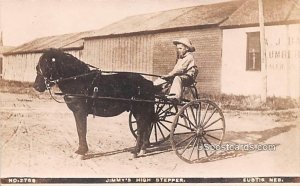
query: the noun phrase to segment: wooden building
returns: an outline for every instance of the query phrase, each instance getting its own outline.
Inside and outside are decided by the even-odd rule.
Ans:
[[[94,34],[84,39],[83,60],[104,70],[108,70],[138,72],[142,72],[162,75],[167,73],[174,67],[176,60],[176,52],[172,40],[184,37],[189,38],[192,42],[196,49],[194,56],[200,71],[197,81],[198,89],[202,92],[213,94],[220,94],[221,70],[222,32],[218,25],[227,19],[244,1],[231,1],[229,2],[197,6],[172,10],[134,16],[129,17],[94,32]]]
[[[218,26],[222,23],[246,1],[242,0],[237,0],[222,3],[203,5],[158,12],[134,16],[129,17],[101,29],[87,32],[40,38],[20,46],[13,50],[5,54],[3,68],[3,78],[8,80],[25,81],[33,82],[36,74],[35,67],[43,49],[50,48],[62,48],[85,62],[106,70],[138,72],[143,72],[161,75],[168,73],[174,67],[176,60],[176,52],[172,41],[185,36],[191,40],[196,49],[194,53],[195,60],[200,72],[197,78],[199,92],[213,94],[219,94],[221,90],[222,44],[222,29]]]
[[[263,0],[264,7],[266,52],[267,74],[267,96],[300,98],[300,0]],[[258,23],[258,5],[257,0],[248,0],[238,9],[224,22],[220,25],[223,30],[222,74],[221,83],[221,92],[226,94],[245,95],[260,95],[264,88],[262,79],[263,77],[261,62],[260,58],[261,54],[260,44],[259,39],[260,31]]]
[[[91,32],[83,32],[79,33],[67,34],[62,35],[52,36],[39,38],[15,48],[5,53],[4,52],[3,67],[3,79],[9,80],[29,82],[33,82],[35,78],[36,74],[35,68],[40,57],[44,49],[51,48],[59,48],[75,56],[80,59],[82,58],[82,51],[84,42],[82,38],[87,36]]]

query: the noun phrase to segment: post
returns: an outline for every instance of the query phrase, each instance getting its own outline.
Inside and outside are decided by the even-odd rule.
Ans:
[[[0,47],[3,46],[3,37],[2,33],[3,29],[2,20],[2,4],[1,0],[0,1]]]
[[[261,57],[261,65],[262,81],[261,100],[264,103],[266,103],[267,95],[267,64],[266,57],[265,40],[265,36],[264,19],[263,4],[263,0],[258,0],[258,6],[259,18],[260,36]]]

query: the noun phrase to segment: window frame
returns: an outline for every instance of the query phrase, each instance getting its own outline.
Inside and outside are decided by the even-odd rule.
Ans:
[[[246,57],[246,71],[254,72],[261,71],[261,55],[260,38],[260,32],[258,31],[254,32],[247,32],[247,40]],[[257,37],[258,41],[255,43],[259,43],[257,44],[259,45],[254,48],[258,48],[258,52],[252,51],[254,52],[250,52],[251,48],[250,47],[256,44],[254,43],[249,43],[254,39],[252,38],[256,39]],[[253,59],[251,62],[251,55],[252,55],[257,63],[253,69]]]

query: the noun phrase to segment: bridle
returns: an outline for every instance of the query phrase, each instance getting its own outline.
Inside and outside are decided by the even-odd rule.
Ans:
[[[44,78],[44,82],[46,86],[46,89],[49,90],[51,89],[51,83],[53,83],[57,82],[47,78],[44,74],[40,66],[40,63],[38,63],[37,74],[43,77]],[[49,77],[52,77],[52,73],[51,76]]]
[[[51,89],[52,86],[51,85],[55,84],[53,85],[57,84],[59,79],[55,80],[52,80],[52,76],[53,76],[51,73],[50,78],[49,80],[44,74],[40,66],[40,63],[38,63],[37,74],[43,77],[44,78],[44,82],[46,87],[46,90],[48,90],[50,95],[52,99],[59,103],[65,103],[65,102],[57,100],[53,95]]]
[[[44,78],[44,82],[46,87],[46,90],[48,90],[51,97],[53,99],[57,102],[60,103],[64,103],[66,102],[57,101],[59,100],[55,99],[52,93],[51,88],[52,86],[64,81],[74,80],[78,79],[82,77],[85,77],[92,74],[96,74],[95,78],[99,77],[99,73],[101,76],[101,70],[98,68],[88,64],[82,63],[88,66],[96,69],[96,71],[92,71],[78,75],[65,78],[64,79],[62,74],[61,76],[57,71],[57,66],[55,61],[53,61],[53,62],[55,66],[56,72],[58,74],[56,74],[58,78],[56,79],[52,79],[53,75],[54,74],[50,74],[50,78],[47,78],[43,72],[41,68],[40,63],[38,63],[37,68],[37,74],[43,77]],[[49,70],[52,72],[53,67]],[[60,94],[58,95],[64,95],[62,94],[58,93]],[[57,94],[56,92],[55,94]]]

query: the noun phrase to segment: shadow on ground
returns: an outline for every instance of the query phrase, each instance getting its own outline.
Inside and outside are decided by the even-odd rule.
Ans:
[[[226,132],[225,137],[222,144],[233,144],[237,145],[242,144],[252,144],[256,145],[259,144],[263,144],[271,138],[281,134],[287,132],[296,127],[295,125],[287,125],[289,126],[277,127],[261,131],[239,131],[241,132],[230,131]],[[200,158],[196,163],[202,163],[221,160],[231,158],[242,156],[259,152],[260,151],[232,150],[230,151],[224,151],[218,152],[209,158],[207,157]],[[158,146],[151,147],[147,149],[147,153],[139,157],[153,156],[167,152],[173,151],[170,143],[171,142],[167,141],[162,144]],[[122,153],[133,152],[135,147],[127,148],[118,150],[100,153],[94,153],[85,155],[82,159],[86,160],[87,159],[100,158],[98,157],[110,156]],[[276,144],[277,146],[281,144]]]

